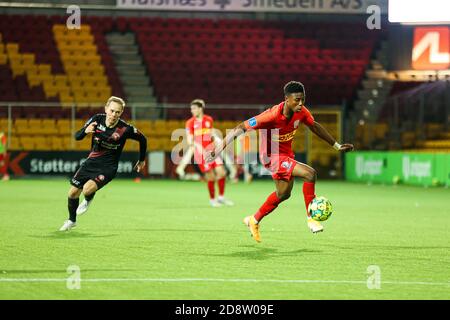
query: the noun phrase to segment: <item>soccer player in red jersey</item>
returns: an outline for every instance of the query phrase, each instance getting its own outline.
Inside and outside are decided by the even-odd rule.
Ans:
[[[264,137],[260,147],[260,155],[268,160],[263,162],[270,171],[275,182],[276,191],[269,195],[265,202],[253,216],[245,217],[244,222],[249,228],[253,237],[257,242],[261,241],[259,229],[259,224],[264,217],[272,212],[282,202],[290,197],[295,177],[303,179],[303,193],[306,209],[315,196],[316,171],[308,165],[295,161],[292,149],[292,140],[301,122],[305,125],[315,134],[339,151],[347,152],[353,150],[353,144],[339,144],[323,126],[316,122],[311,114],[304,104],[305,100],[305,90],[303,84],[292,80],[284,86],[285,101],[240,124],[225,137],[224,142],[215,148],[206,159],[211,161],[229,144],[238,136],[250,129],[266,129],[271,131],[259,131]],[[323,227],[319,222],[312,219],[307,211],[307,225],[313,233],[323,231]]]
[[[7,160],[7,140],[6,135],[2,132],[0,132],[0,173],[2,176],[2,180],[9,180],[9,176],[8,171],[6,160]]]
[[[186,125],[187,137],[189,145],[194,148],[194,161],[199,167],[201,171],[205,176],[207,183],[210,199],[211,206],[218,207],[225,205],[231,206],[234,203],[224,197],[226,180],[226,171],[225,171],[222,158],[218,157],[209,163],[205,162],[205,155],[207,155],[207,151],[212,151],[214,148],[214,144],[219,138],[213,134],[213,119],[211,116],[204,114],[205,102],[200,99],[196,99],[191,102],[190,106],[192,117],[186,121]],[[215,196],[215,180],[218,184],[219,194],[216,200]]]

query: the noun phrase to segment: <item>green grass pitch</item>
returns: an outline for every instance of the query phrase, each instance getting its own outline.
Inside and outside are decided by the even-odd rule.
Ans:
[[[89,211],[78,219],[78,228],[64,234],[57,231],[67,217],[67,202],[68,180],[19,180],[0,183],[0,299],[450,299],[450,193],[448,189],[401,186],[388,186],[318,181],[315,193],[329,197],[335,211],[326,223],[324,233],[314,235],[307,229],[301,184],[297,181],[291,197],[261,223],[262,244],[255,243],[242,223],[243,216],[254,213],[274,188],[273,181],[261,181],[250,184],[227,184],[227,196],[237,203],[234,207],[210,208],[205,184],[198,182],[161,181],[144,181],[138,184],[128,180],[115,180],[98,193]],[[71,276],[67,271],[68,266],[80,267],[80,289],[70,289]],[[371,272],[375,265],[380,271],[379,278]],[[374,279],[380,279],[380,286],[374,288]]]

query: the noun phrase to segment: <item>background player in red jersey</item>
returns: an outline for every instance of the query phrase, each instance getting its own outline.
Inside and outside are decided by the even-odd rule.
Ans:
[[[9,180],[9,177],[7,165],[7,140],[6,135],[2,132],[0,132],[0,175],[2,176],[2,180]]]
[[[233,202],[224,197],[226,178],[226,172],[224,167],[222,158],[218,157],[209,163],[205,162],[205,155],[214,149],[214,143],[218,142],[219,138],[213,134],[213,118],[208,115],[204,114],[205,102],[200,99],[196,99],[191,102],[190,106],[192,117],[186,121],[186,127],[188,143],[194,148],[194,160],[206,178],[210,199],[211,206],[216,207],[224,205],[233,205]],[[216,200],[215,196],[215,180],[218,184],[219,194]]]
[[[105,107],[105,114],[97,114],[90,118],[83,127],[75,135],[76,140],[81,140],[91,133],[91,152],[86,160],[77,171],[70,182],[72,185],[68,193],[68,203],[69,219],[65,221],[59,231],[67,231],[76,226],[76,221],[77,215],[85,214],[97,191],[113,180],[116,175],[118,169],[119,159],[127,139],[139,141],[140,151],[139,159],[134,168],[138,172],[144,169],[147,145],[147,140],[144,135],[131,125],[120,119],[125,107],[125,102],[120,98],[112,96],[108,100]],[[84,198],[83,202],[79,205],[79,197],[83,192]]]
[[[310,130],[337,150],[346,152],[353,150],[353,144],[340,144],[330,135],[328,131],[315,121],[308,109],[304,106],[305,98],[305,90],[303,84],[292,80],[284,86],[285,101],[240,124],[227,135],[224,142],[215,148],[208,157],[206,161],[211,161],[229,144],[239,135],[250,129],[266,129],[271,131],[259,131],[265,136],[260,148],[260,156],[263,162],[270,170],[276,186],[276,191],[269,195],[266,201],[253,216],[249,216],[244,219],[244,223],[248,226],[252,235],[257,242],[261,241],[259,230],[259,224],[264,217],[270,213],[283,201],[290,197],[294,181],[293,177],[300,177],[303,181],[303,193],[306,209],[315,196],[316,171],[308,165],[295,161],[292,149],[292,140],[301,122],[305,124]],[[323,226],[317,221],[313,220],[307,211],[307,220],[308,226],[313,233],[323,231]]]

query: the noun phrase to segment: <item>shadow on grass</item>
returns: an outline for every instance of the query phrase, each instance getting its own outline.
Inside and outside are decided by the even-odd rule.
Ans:
[[[29,237],[35,238],[46,239],[62,239],[81,238],[104,238],[115,237],[119,235],[117,234],[94,234],[85,232],[73,231],[65,232],[55,231],[45,235],[30,235]]]
[[[299,256],[310,253],[318,253],[323,252],[320,250],[306,249],[300,249],[289,251],[280,251],[279,249],[273,248],[260,247],[260,245],[256,244],[252,245],[239,246],[244,248],[248,248],[248,250],[229,253],[219,254],[200,254],[201,256],[220,257],[237,258],[241,259],[242,258],[252,260],[265,260],[280,257]]]
[[[176,233],[183,232],[198,232],[203,233],[207,232],[222,233],[226,233],[235,232],[235,230],[215,229],[162,229],[156,228],[154,229],[148,228],[144,229],[125,229],[121,231],[141,232],[178,232]]]

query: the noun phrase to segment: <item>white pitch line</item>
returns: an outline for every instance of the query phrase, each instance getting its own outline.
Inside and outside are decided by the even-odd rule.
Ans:
[[[312,280],[290,279],[283,280],[281,279],[225,279],[203,278],[139,278],[80,278],[79,282],[232,282],[234,283],[239,282],[246,283],[244,282],[261,283],[306,283],[329,284],[366,284],[368,281],[348,280]],[[73,281],[76,279],[70,278],[29,278],[31,279],[23,278],[0,278],[0,282],[62,282]],[[441,286],[450,286],[450,282],[434,282],[416,281],[412,282],[402,281],[381,281],[381,284],[404,285],[418,285]]]

